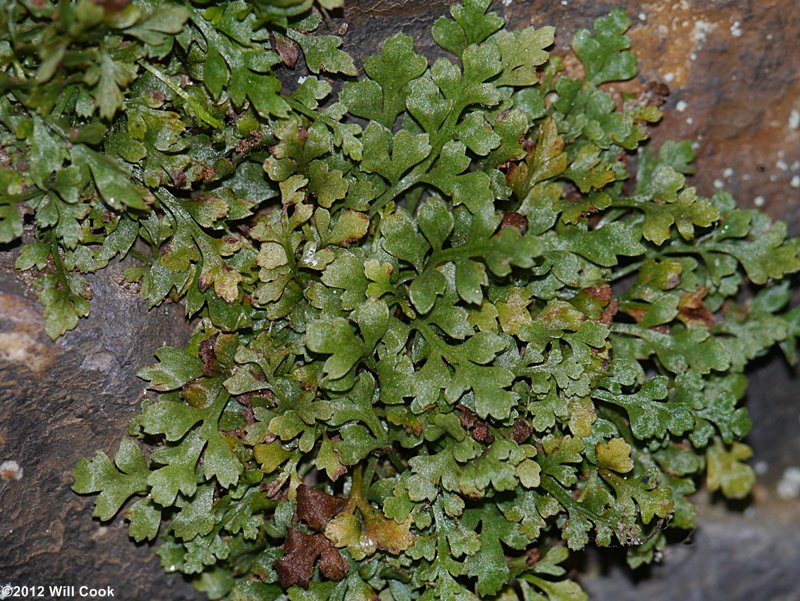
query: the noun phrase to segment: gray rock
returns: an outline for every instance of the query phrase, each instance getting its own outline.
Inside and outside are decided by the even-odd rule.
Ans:
[[[164,574],[150,545],[133,545],[121,517],[106,526],[91,517],[94,499],[73,494],[71,472],[80,457],[92,457],[99,448],[113,458],[127,423],[139,406],[145,383],[134,375],[141,367],[154,361],[153,351],[165,344],[184,345],[189,335],[181,307],[167,305],[148,312],[143,301],[124,282],[122,265],[116,264],[89,279],[94,293],[91,316],[54,344],[44,332],[42,310],[28,283],[28,276],[12,269],[16,251],[0,252],[0,462],[16,462],[19,479],[9,472],[0,481],[0,583],[19,585],[66,585],[115,588],[117,598],[174,601],[197,598],[197,592],[179,576]]]

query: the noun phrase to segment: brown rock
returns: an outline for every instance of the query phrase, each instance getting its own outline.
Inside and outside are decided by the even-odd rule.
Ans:
[[[0,525],[0,582],[18,585],[42,585],[55,584],[115,588],[117,596],[132,599],[175,601],[197,598],[197,593],[179,576],[164,573],[151,545],[133,545],[121,516],[105,526],[91,517],[94,497],[80,497],[71,491],[71,472],[80,457],[91,457],[100,448],[113,457],[128,421],[139,406],[145,384],[135,376],[136,371],[153,360],[153,351],[165,344],[184,345],[189,331],[179,306],[167,306],[148,311],[136,293],[119,284],[124,268],[116,263],[100,274],[89,277],[94,293],[91,316],[54,344],[44,332],[42,311],[26,275],[12,268],[18,250],[0,251],[0,462],[16,462],[20,469],[16,477],[0,481],[1,516]]]

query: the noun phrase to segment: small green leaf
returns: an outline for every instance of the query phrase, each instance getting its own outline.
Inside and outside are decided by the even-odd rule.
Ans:
[[[649,524],[655,516],[663,518],[670,514],[673,508],[671,493],[668,489],[656,487],[653,483],[644,484],[641,480],[621,477],[603,469],[600,473],[604,480],[610,483],[617,495],[617,502],[623,505],[622,514],[628,514],[632,513],[634,501],[638,507],[643,524]]]
[[[550,601],[587,601],[589,597],[586,592],[583,591],[578,583],[569,580],[559,581],[551,581],[533,576],[528,578],[530,582],[545,593]],[[538,595],[532,596],[536,593],[531,593],[531,599],[542,598]],[[526,583],[523,583],[523,591],[529,591]]]
[[[444,202],[438,198],[433,198],[421,205],[418,214],[418,224],[420,229],[434,250],[440,250],[452,231],[454,221],[452,215],[448,210]]]
[[[384,446],[383,442],[373,437],[366,428],[358,424],[350,423],[341,427],[339,431],[342,439],[333,445],[339,457],[342,464],[346,466],[352,466],[357,464],[373,451]]]
[[[188,541],[198,536],[202,536],[211,532],[214,526],[214,516],[211,510],[214,497],[214,488],[206,486],[200,489],[192,500],[184,504],[171,522],[171,527],[176,537]]]
[[[421,314],[428,313],[435,303],[438,295],[443,293],[447,283],[443,274],[436,269],[427,269],[418,277],[412,283],[409,290],[409,297],[415,307]]]
[[[465,153],[466,147],[462,142],[447,141],[442,149],[439,159],[432,170],[425,176],[425,180],[452,198],[455,205],[464,204],[475,215],[485,215],[493,210],[493,197],[489,176],[482,172],[466,172],[470,162]]]
[[[537,29],[530,27],[512,32],[505,30],[498,32],[493,39],[500,48],[503,66],[503,72],[497,81],[497,85],[520,86],[532,86],[539,82],[536,68],[547,61],[549,54],[544,49],[552,45],[555,38],[555,28],[548,26]]]
[[[607,391],[599,390],[594,393],[596,398],[622,407],[627,411],[631,424],[631,429],[637,438],[644,440],[664,437],[668,431],[676,435],[680,435],[692,428],[694,421],[688,406],[678,402],[663,401],[667,396],[667,377],[657,376],[647,382],[638,392],[628,395],[616,395]]]
[[[600,465],[620,473],[626,473],[631,471],[634,466],[630,458],[631,448],[622,438],[613,438],[607,443],[598,443],[596,447],[596,453],[599,466]]]
[[[302,49],[306,59],[306,64],[311,72],[317,74],[321,72],[334,73],[341,73],[346,75],[355,76],[358,72],[351,56],[338,48],[342,45],[342,40],[338,36],[315,34],[317,35],[307,35],[296,30],[288,29],[288,36],[299,44]]]
[[[435,22],[432,30],[435,41],[443,48],[460,57],[468,46],[479,43],[503,26],[504,20],[495,13],[485,13],[491,4],[491,0],[467,0],[462,4],[453,4],[449,9],[454,21],[442,16]]]
[[[587,80],[596,85],[611,81],[622,81],[635,76],[638,70],[635,55],[629,51],[630,45],[630,38],[624,34],[630,26],[630,20],[622,9],[613,9],[608,16],[599,18],[594,23],[594,36],[588,31],[584,29],[577,31],[573,41],[573,49],[585,67]]]
[[[367,58],[364,63],[364,69],[371,79],[345,83],[342,90],[341,98],[352,114],[378,122],[391,129],[397,117],[405,108],[405,103],[409,90],[409,83],[424,73],[427,66],[427,60],[414,52],[413,39],[403,34],[395,34],[384,41],[378,54]]]
[[[525,540],[517,535],[513,524],[507,521],[497,509],[490,505],[482,509],[473,509],[465,511],[461,521],[462,526],[469,530],[476,530],[480,521],[480,550],[467,561],[467,573],[471,576],[476,576],[478,584],[477,589],[482,597],[496,594],[510,580],[510,571],[506,562],[502,542],[513,548],[524,548]]]
[[[399,209],[381,222],[381,232],[384,238],[383,243],[384,249],[398,259],[411,263],[420,272],[426,254],[429,247],[423,236],[416,231],[412,220],[406,211]]]
[[[325,471],[329,479],[335,482],[340,477],[347,473],[347,468],[342,465],[338,452],[335,449],[327,436],[323,434],[323,437],[319,452],[316,458],[316,465],[318,469]]]
[[[118,210],[125,206],[141,210],[147,209],[150,196],[146,190],[130,181],[130,175],[124,171],[114,160],[83,145],[79,144],[72,147],[72,159],[74,163],[89,170],[104,201],[113,209]]]
[[[74,483],[72,489],[79,494],[99,493],[95,505],[94,516],[104,521],[109,521],[132,495],[146,492],[148,488],[148,478],[150,471],[138,445],[131,438],[122,438],[113,465],[105,453],[98,451],[90,463],[85,459],[80,459],[73,473]]]
[[[734,442],[730,445],[724,445],[720,440],[716,440],[713,445],[709,447],[706,454],[708,475],[707,484],[710,491],[720,490],[727,498],[738,499],[746,497],[750,492],[755,481],[755,474],[752,468],[744,462],[752,456],[752,451],[750,447],[742,443]]]
[[[181,439],[191,428],[205,417],[205,412],[180,401],[162,401],[146,404],[143,408],[139,423],[146,434],[165,434],[168,441],[176,441]]]
[[[274,441],[269,443],[256,445],[253,452],[255,460],[259,463],[266,474],[272,473],[290,457],[291,453],[285,449],[279,442]]]
[[[94,95],[102,118],[110,120],[121,106],[123,99],[121,88],[127,87],[136,77],[137,69],[136,65],[114,60],[109,54],[102,52],[100,56],[99,81],[94,91]],[[90,69],[88,77],[96,77]]]
[[[364,131],[362,138],[364,146],[364,157],[361,164],[362,169],[369,173],[378,173],[391,182],[397,182],[406,171],[427,157],[431,150],[427,134],[413,134],[405,130],[400,130],[392,139],[390,131],[373,121],[368,126]]]
[[[356,309],[354,313],[355,319],[359,326],[366,348],[371,349],[375,347],[385,334],[389,325],[390,315],[390,311],[385,301],[374,298],[369,298]]]
[[[494,133],[482,114],[475,112],[467,115],[460,123],[456,129],[456,135],[468,148],[477,154],[483,156],[487,155],[501,143],[501,137]]]
[[[162,514],[161,510],[155,506],[151,499],[147,498],[138,501],[129,508],[126,512],[126,517],[130,522],[128,532],[130,537],[139,543],[145,540],[153,540],[157,536],[160,526]]]
[[[22,220],[17,208],[16,203],[10,203],[0,202],[0,243],[4,244],[11,242],[23,234],[23,225]]]
[[[601,228],[589,232],[578,229],[572,230],[569,235],[564,236],[565,245],[572,251],[602,266],[613,266],[617,264],[619,256],[637,256],[645,253],[646,249],[641,243],[638,230],[635,226],[622,222],[613,222]]]
[[[78,274],[72,273],[65,273],[59,269],[58,273],[45,275],[38,281],[42,289],[39,299],[44,308],[45,330],[49,337],[54,340],[66,332],[75,328],[79,318],[89,315],[89,298],[91,298],[91,291],[86,280]]]
[[[182,443],[176,446],[161,446],[150,455],[152,464],[164,466],[148,473],[146,480],[151,489],[151,496],[156,503],[164,507],[173,505],[179,492],[188,497],[193,496],[198,488],[195,474],[196,466],[206,442],[195,432],[191,432]]]
[[[455,283],[459,295],[466,303],[479,304],[483,301],[483,294],[482,287],[488,286],[489,282],[487,274],[483,264],[470,260],[467,260],[456,263]]]
[[[164,347],[154,352],[159,361],[158,363],[140,370],[137,375],[150,382],[149,387],[155,390],[163,391],[174,390],[181,387],[186,383],[203,375],[203,362],[198,358],[191,355],[182,349],[171,347]]]
[[[306,343],[311,351],[330,355],[324,366],[324,372],[332,379],[338,379],[346,375],[355,364],[361,359],[364,354],[361,341],[357,339],[353,330],[348,321],[342,318],[336,318],[329,321],[316,321],[309,324],[306,334]]]
[[[46,190],[48,180],[58,172],[67,156],[66,148],[37,115],[34,119],[33,131],[31,143],[31,165],[30,170],[34,183],[39,187]]]
[[[576,482],[575,467],[569,464],[579,463],[582,459],[581,452],[585,446],[580,438],[574,438],[568,435],[560,439],[553,435],[549,435],[541,441],[544,448],[544,455],[537,457],[544,473],[554,477],[565,486],[571,486]]]
[[[345,210],[340,213],[330,233],[326,238],[326,243],[336,245],[345,246],[349,245],[365,236],[371,222],[366,214],[349,210]]]
[[[327,265],[322,275],[322,282],[327,286],[342,290],[341,302],[344,309],[353,309],[364,300],[369,283],[365,274],[365,267],[351,252],[343,252],[331,263]]]

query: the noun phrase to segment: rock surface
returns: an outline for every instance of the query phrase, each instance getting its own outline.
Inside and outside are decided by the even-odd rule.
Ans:
[[[119,599],[178,601],[196,598],[197,592],[179,576],[164,574],[152,549],[146,545],[136,546],[128,539],[126,524],[119,517],[106,527],[91,517],[94,499],[72,493],[72,469],[80,457],[91,457],[100,448],[113,458],[128,420],[138,408],[145,384],[135,375],[139,368],[154,361],[153,351],[165,344],[184,345],[189,331],[179,306],[167,306],[148,312],[136,293],[123,285],[123,267],[117,264],[90,279],[94,294],[91,316],[54,344],[44,332],[42,310],[24,275],[13,270],[16,251],[0,252],[0,463],[15,462],[20,471],[0,473],[0,584],[29,585],[66,585],[114,588]]]
[[[665,547],[663,563],[632,574],[623,565],[623,561],[595,563],[581,580],[592,601],[728,601],[797,601],[800,588],[797,566],[800,559],[800,529],[796,527],[798,515],[797,502],[758,503],[743,513],[732,512],[722,504],[709,505],[707,500],[700,500],[698,517],[699,529],[682,543],[677,542]]]

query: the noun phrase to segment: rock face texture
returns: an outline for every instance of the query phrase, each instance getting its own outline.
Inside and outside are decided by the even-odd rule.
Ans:
[[[77,460],[101,449],[112,456],[142,395],[143,383],[134,375],[162,344],[181,345],[189,333],[179,307],[164,307],[148,312],[136,293],[122,285],[122,268],[116,264],[93,278],[92,316],[55,344],[44,335],[41,310],[25,277],[14,272],[15,249],[0,249],[0,463],[9,462],[0,475],[0,584],[67,584],[117,588],[117,597],[153,601],[203,598],[178,577],[164,575],[151,548],[131,544],[121,518],[105,528],[90,518],[92,500],[72,494],[70,473]],[[505,0],[493,6],[513,25],[557,26],[557,53],[568,54],[572,34],[615,7],[626,8],[634,23],[631,33],[640,62],[640,76],[624,86],[632,90],[658,80],[671,88],[663,120],[653,131],[653,145],[667,138],[687,138],[696,142],[698,172],[692,181],[703,195],[725,186],[745,206],[760,206],[789,223],[790,233],[800,233],[800,5],[794,0],[579,1]],[[762,476],[749,510],[730,511],[721,503],[701,500],[700,528],[691,545],[674,545],[665,552],[666,564],[634,577],[614,563],[591,564],[583,583],[597,601],[617,600],[795,601],[800,587],[796,566],[800,556],[800,539],[797,535],[798,502],[778,499],[778,487],[787,470],[800,463],[796,380],[790,370],[773,360],[754,371],[748,403],[755,426],[750,438]],[[452,4],[447,0],[346,0],[346,10],[332,16],[334,30],[346,23],[345,47],[360,63],[389,35],[400,30],[416,38],[418,50],[432,57],[438,52],[430,36],[430,24]]]
[[[644,598],[653,601],[742,601],[756,599],[768,601],[796,601],[800,589],[796,567],[800,556],[800,532],[796,526],[798,514],[796,499],[793,503],[757,503],[743,514],[733,512],[723,507],[712,507],[701,501],[698,517],[700,528],[689,539],[666,546],[663,563],[633,574],[626,569],[621,558],[616,562],[605,562],[604,567],[596,567],[580,579],[593,601],[639,601]]]
[[[44,332],[42,310],[24,275],[13,270],[16,250],[0,252],[0,462],[6,465],[0,476],[0,583],[19,585],[66,585],[115,588],[117,598],[167,601],[196,598],[196,591],[179,577],[165,574],[151,548],[131,544],[121,518],[106,526],[91,518],[93,499],[80,497],[71,491],[73,466],[82,457],[91,457],[100,448],[113,458],[128,420],[138,408],[145,384],[134,375],[143,366],[154,361],[153,351],[165,344],[184,345],[189,331],[180,306],[167,306],[148,312],[136,293],[123,285],[123,267],[116,264],[91,279],[94,294],[91,317],[54,344]]]

